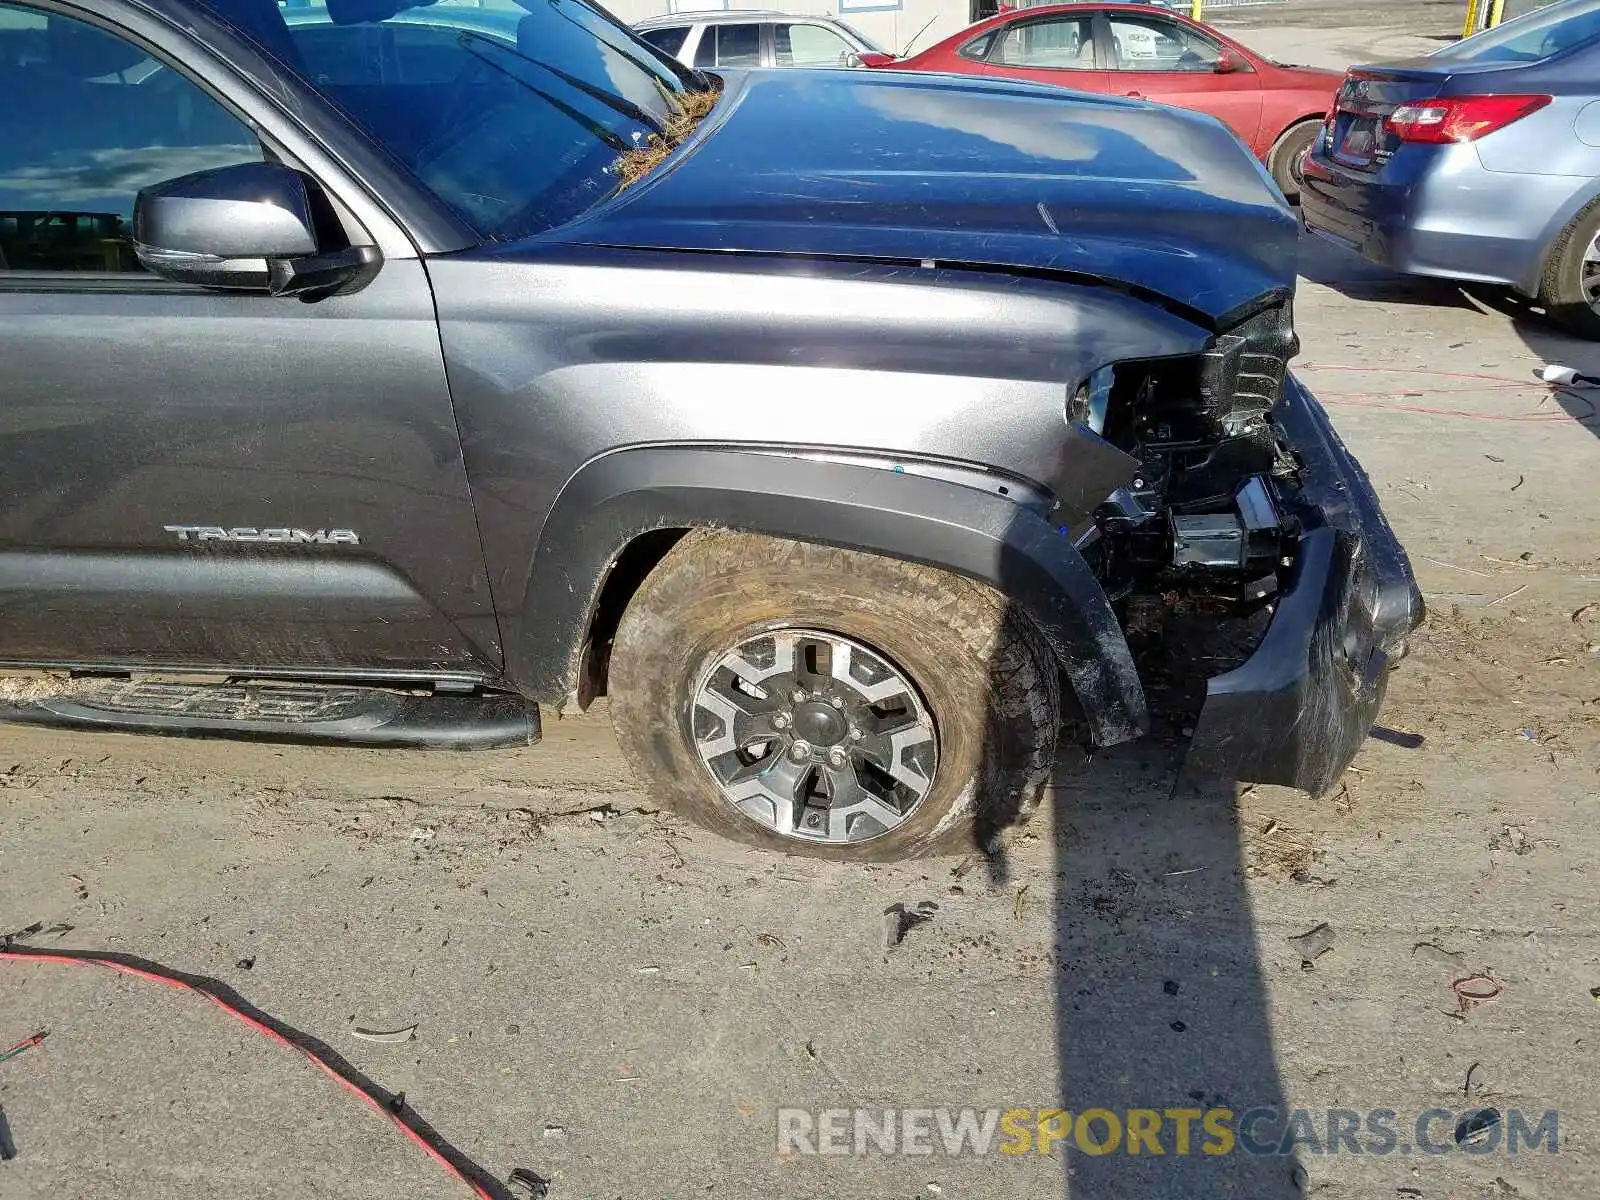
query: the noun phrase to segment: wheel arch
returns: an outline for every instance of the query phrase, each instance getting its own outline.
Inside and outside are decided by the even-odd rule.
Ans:
[[[1283,124],[1273,136],[1268,147],[1268,165],[1278,151],[1288,135],[1299,127],[1309,124],[1322,124],[1326,119],[1326,110],[1311,112],[1293,119]]]
[[[1600,186],[1592,179],[1575,180],[1575,186],[1565,201],[1553,212],[1533,242],[1535,249],[1516,285],[1518,291],[1529,297],[1537,297],[1540,286],[1563,233],[1596,205],[1600,203]]]
[[[1307,112],[1288,121],[1281,126],[1274,140],[1274,144],[1282,140],[1283,136],[1298,126],[1311,122],[1324,123],[1327,117],[1327,108]]]
[[[683,535],[695,529],[723,528],[832,545],[924,563],[990,583],[1026,614],[1051,647],[1074,689],[1095,740],[1104,746],[1137,737],[1148,725],[1145,695],[1120,625],[1097,579],[1070,539],[1041,513],[1050,501],[1029,484],[977,468],[937,467],[938,474],[918,474],[917,464],[879,464],[742,448],[658,446],[615,450],[585,464],[564,486],[545,523],[535,552],[524,605],[507,646],[507,673],[521,691],[546,704],[587,703],[603,686],[610,639],[632,593]]]

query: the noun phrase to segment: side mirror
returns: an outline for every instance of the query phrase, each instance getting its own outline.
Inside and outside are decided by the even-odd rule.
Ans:
[[[1216,74],[1228,74],[1237,73],[1248,69],[1247,64],[1230,50],[1223,49],[1219,53],[1214,63],[1213,69]]]
[[[251,163],[218,168],[176,178],[141,190],[135,202],[133,227],[136,254],[143,267],[163,277],[217,289],[255,291],[277,296],[329,290],[345,285],[376,266],[377,252],[369,247],[343,247],[322,253],[318,235],[317,203],[327,204],[306,175],[278,163]]]

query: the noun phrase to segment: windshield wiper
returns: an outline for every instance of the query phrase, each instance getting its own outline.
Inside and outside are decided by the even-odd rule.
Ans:
[[[665,132],[665,122],[626,98],[601,89],[550,64],[527,57],[491,37],[471,31],[460,31],[458,41],[467,51],[526,86],[539,90],[537,86],[522,78],[507,64],[494,61],[492,55],[509,55],[520,63],[526,63],[547,72],[622,116],[659,134]]]
[[[609,147],[620,153],[633,148],[633,143],[579,110],[554,96],[537,84],[523,77],[505,64],[496,62],[491,57],[481,54],[471,45],[467,44],[467,39],[482,36],[463,32],[460,36],[464,48],[494,69],[530,91],[573,120]],[[483,39],[497,49],[505,49],[491,39]],[[655,128],[654,121],[641,121],[639,123]],[[543,65],[524,59],[523,61],[547,70]]]

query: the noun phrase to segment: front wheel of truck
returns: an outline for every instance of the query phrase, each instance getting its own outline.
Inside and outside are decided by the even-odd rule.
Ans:
[[[1059,674],[1053,656],[1029,621],[992,589],[971,579],[920,565],[803,542],[721,531],[686,535],[643,583],[624,614],[613,646],[608,689],[616,734],[642,788],[680,814],[725,836],[772,850],[843,860],[880,861],[982,846],[1032,812],[1047,781],[1060,718]]]

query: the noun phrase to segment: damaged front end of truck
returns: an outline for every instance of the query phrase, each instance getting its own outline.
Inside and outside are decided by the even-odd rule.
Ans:
[[[1217,121],[1154,106],[951,76],[758,72],[728,81],[708,117],[655,170],[540,249],[588,265],[616,253],[640,268],[623,287],[582,293],[598,346],[622,348],[613,331],[643,326],[652,332],[632,373],[635,441],[682,436],[653,415],[682,405],[683,379],[695,380],[696,435],[707,443],[767,442],[767,450],[830,463],[837,506],[807,525],[812,499],[760,466],[761,503],[741,502],[743,527],[922,561],[987,580],[1027,613],[1057,654],[1098,744],[1128,740],[1148,725],[1150,684],[1133,659],[1142,611],[1177,602],[1253,628],[1248,655],[1210,680],[1193,736],[1193,765],[1236,778],[1324,791],[1349,762],[1376,714],[1388,671],[1423,610],[1410,569],[1363,474],[1288,367],[1297,347],[1292,310],[1299,223],[1259,164]],[[885,482],[866,468],[880,459],[901,473],[943,481],[943,491]]]
[[[1247,630],[1236,666],[1210,677],[1189,752],[1189,769],[1241,781],[1286,784],[1320,795],[1330,788],[1357,752],[1380,707],[1391,665],[1405,653],[1406,637],[1423,617],[1423,603],[1408,562],[1365,475],[1338,438],[1320,405],[1287,369],[1298,344],[1292,325],[1292,299],[1285,294],[1229,327],[1200,355],[1112,364],[1093,375],[1075,394],[1073,417],[1138,461],[1137,473],[1075,531],[1075,542],[1130,625],[1149,607],[1183,606]]]

